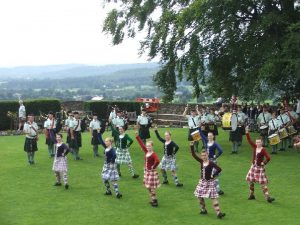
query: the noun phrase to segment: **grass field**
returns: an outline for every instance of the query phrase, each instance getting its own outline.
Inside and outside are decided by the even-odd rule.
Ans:
[[[148,193],[142,184],[143,166],[143,153],[135,142],[130,149],[136,171],[141,177],[136,180],[131,178],[126,166],[121,167],[122,171],[122,178],[119,182],[119,188],[123,195],[122,200],[112,196],[104,196],[104,186],[99,175],[103,164],[103,157],[93,158],[89,133],[83,134],[83,147],[81,151],[82,161],[75,161],[69,155],[69,179],[70,189],[66,190],[62,187],[54,187],[55,177],[51,169],[53,160],[48,157],[44,137],[40,138],[38,151],[35,158],[36,164],[31,166],[27,164],[26,155],[23,150],[24,136],[0,137],[0,225],[86,225],[93,224],[152,225],[167,224],[171,225],[194,224],[210,224],[243,225],[249,224],[295,225],[300,224],[300,201],[299,188],[300,154],[292,150],[275,155],[267,166],[267,174],[270,180],[269,189],[272,196],[277,200],[271,204],[266,202],[258,185],[256,185],[256,201],[247,201],[248,189],[245,177],[251,163],[251,150],[245,139],[239,155],[231,155],[231,147],[228,141],[228,133],[221,131],[218,141],[224,149],[224,154],[220,157],[218,162],[223,170],[220,180],[225,195],[220,198],[221,209],[226,213],[226,217],[222,220],[217,219],[209,199],[206,201],[209,215],[199,215],[199,204],[193,193],[199,178],[199,165],[191,156],[186,139],[187,129],[172,129],[173,139],[181,146],[177,156],[178,174],[180,181],[184,184],[183,188],[176,188],[169,174],[169,185],[159,187],[158,192],[159,208],[152,208],[149,204]],[[157,154],[162,157],[162,144],[158,142],[153,133],[151,133]],[[133,131],[127,132],[134,138]],[[160,129],[160,134],[166,129]],[[110,135],[106,132],[104,136]]]

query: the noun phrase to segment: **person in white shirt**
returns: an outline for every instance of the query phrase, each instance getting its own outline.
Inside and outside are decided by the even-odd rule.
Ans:
[[[266,147],[268,144],[268,124],[271,119],[272,118],[270,113],[268,112],[268,108],[265,106],[263,106],[263,110],[259,115],[257,119],[259,127],[261,127],[260,132],[261,139],[263,140],[263,147]],[[263,126],[265,126],[266,127],[262,129]]]
[[[37,148],[38,134],[38,126],[36,122],[34,122],[34,116],[33,114],[29,114],[28,116],[28,120],[24,125],[23,131],[26,135],[24,147],[24,151],[27,152],[28,162],[31,165],[35,163],[34,158],[35,152],[39,149]]]
[[[280,122],[278,120],[276,115],[276,111],[275,111],[273,112],[272,113],[272,118],[269,122],[268,127],[269,127],[268,134],[269,136],[275,134],[278,130],[280,126]],[[271,154],[277,154],[278,146],[278,144],[274,145],[272,145],[272,150]]]
[[[98,119],[98,117],[96,113],[93,113],[93,119],[90,123],[89,127],[91,136],[92,137],[91,142],[91,143],[93,146],[94,157],[99,157],[98,149],[98,145],[101,144],[99,134],[100,136],[101,130],[101,123]]]
[[[65,125],[64,128],[67,133],[67,139],[66,143],[68,144],[69,147],[71,140],[70,125],[73,120],[74,120],[74,116],[72,112],[73,111],[68,111],[67,113],[68,117],[65,121]],[[73,152],[70,148],[70,152],[73,153]]]
[[[120,136],[119,132],[119,128],[121,127],[124,127],[125,126],[125,122],[123,118],[122,117],[122,113],[119,109],[118,111],[117,109],[116,116],[111,122],[112,138],[113,136],[114,140],[115,146],[118,146],[119,134]]]
[[[48,149],[49,155],[50,157],[54,157],[54,145],[56,142],[56,121],[54,117],[54,114],[51,110],[48,114],[48,118],[44,123],[44,132],[46,139],[46,144],[48,145]]]
[[[279,120],[279,127],[282,129],[287,129],[288,124],[289,126],[290,120],[290,119],[285,111],[284,107],[280,108],[280,113],[278,117],[277,118],[278,122]],[[283,139],[281,139],[281,149],[280,147],[279,151],[285,151],[287,147],[287,143],[288,137],[287,137]]]
[[[187,105],[182,115],[183,116],[188,120],[189,131],[188,132],[188,139],[189,141],[193,141],[193,137],[190,135],[194,132],[197,131],[198,128],[200,123],[200,119],[201,115],[198,108],[198,105],[196,105],[196,108],[190,110],[190,115],[187,115],[187,112],[189,108],[189,106]],[[194,146],[196,151],[198,152],[199,150],[199,141],[194,141]]]
[[[138,116],[137,121],[137,126],[139,134],[139,136],[142,140],[145,144],[146,142],[146,140],[150,138],[150,133],[149,128],[151,127],[152,123],[151,118],[147,116],[145,107],[144,109],[143,107],[141,110],[141,115]]]
[[[18,132],[20,132],[26,120],[26,110],[22,100],[20,100],[19,103],[20,106],[18,112],[19,123]]]
[[[82,160],[82,159],[79,155],[79,151],[80,147],[82,147],[81,127],[81,122],[80,117],[78,112],[74,112],[74,117],[73,121],[70,122],[70,128],[71,138],[70,147],[73,149],[74,155],[75,160]]]

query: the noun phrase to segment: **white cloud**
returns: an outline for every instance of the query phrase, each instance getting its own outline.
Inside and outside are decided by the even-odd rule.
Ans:
[[[127,63],[142,62],[146,62],[146,57],[139,58],[137,53],[139,45],[139,40],[126,40],[122,45],[112,47],[110,37],[101,33],[102,28],[101,26],[107,10],[102,7],[102,0],[8,0],[6,1],[0,1],[0,28],[1,32],[0,43],[0,66],[39,65],[73,63],[96,64]]]

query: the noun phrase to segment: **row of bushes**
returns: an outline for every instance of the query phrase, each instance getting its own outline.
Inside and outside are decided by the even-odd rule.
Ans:
[[[37,100],[32,100],[24,101],[25,109],[26,107],[26,112],[27,114],[32,113],[35,115],[40,115],[40,112],[46,113],[50,111],[56,112],[60,110],[61,106],[61,102],[59,100],[55,99],[39,99]],[[11,124],[12,120],[7,115],[8,111],[10,111],[14,113],[18,116],[18,111],[19,105],[18,101],[0,101],[0,130],[6,130],[10,129]]]

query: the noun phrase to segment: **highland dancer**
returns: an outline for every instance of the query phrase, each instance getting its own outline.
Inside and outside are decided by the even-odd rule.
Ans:
[[[164,155],[160,164],[160,166],[163,178],[163,184],[167,184],[169,183],[167,177],[167,170],[171,171],[174,181],[177,187],[181,187],[184,185],[183,184],[179,182],[176,172],[177,167],[176,164],[176,153],[178,152],[179,148],[179,147],[175,142],[171,140],[171,133],[167,131],[166,133],[165,131],[165,139],[161,138],[161,137],[158,132],[157,128],[155,128],[155,133],[158,139],[158,140],[164,144]]]
[[[121,198],[123,196],[122,195],[119,191],[118,182],[117,182],[119,179],[119,175],[117,169],[117,165],[115,161],[116,159],[116,152],[112,145],[113,145],[113,138],[106,138],[104,143],[101,135],[100,133],[99,138],[100,142],[104,148],[105,150],[105,160],[101,174],[106,190],[105,195],[112,195],[112,193],[110,187],[110,181],[112,182],[115,193],[117,198]]]
[[[221,212],[218,200],[219,195],[218,194],[216,189],[215,180],[214,178],[221,172],[221,168],[219,167],[213,162],[208,159],[208,154],[206,151],[202,151],[201,154],[200,159],[196,154],[194,148],[194,143],[190,141],[190,147],[193,158],[199,162],[201,166],[201,177],[194,193],[195,195],[199,200],[201,208],[200,214],[207,214],[207,212],[204,198],[208,198],[212,199],[214,209],[215,209],[218,218],[222,219],[226,214]]]
[[[258,183],[260,184],[265,197],[268,202],[271,203],[275,200],[274,198],[270,197],[267,185],[268,181],[267,177],[265,173],[265,165],[270,161],[270,157],[266,150],[262,145],[262,140],[260,139],[256,139],[256,143],[254,143],[251,139],[249,132],[249,128],[247,126],[246,128],[246,135],[248,143],[251,145],[253,152],[253,158],[251,167],[246,177],[246,181],[247,180],[249,184],[250,194],[248,199],[250,200],[254,200],[255,199],[254,192],[254,183]]]
[[[199,127],[198,129],[200,133],[201,137],[205,144],[205,148],[208,155],[209,160],[217,164],[217,159],[223,152],[223,151],[219,144],[215,141],[214,140],[214,136],[212,132],[209,132],[206,138],[205,134],[201,131],[201,130]],[[221,195],[225,194],[224,193],[220,188],[219,178],[215,178],[215,182],[218,194]],[[219,152],[217,153],[216,154],[216,149]],[[213,170],[213,173],[217,171]]]
[[[28,120],[24,125],[23,131],[26,135],[26,137],[24,147],[24,151],[27,152],[28,160],[28,162],[30,165],[36,163],[34,162],[34,158],[35,152],[39,149],[37,148],[38,134],[38,126],[34,121],[34,116],[33,114],[29,114],[28,116]]]
[[[129,136],[129,135],[125,133],[125,131],[124,127],[119,127],[118,129],[119,135],[119,139],[117,143],[117,147],[116,154],[117,156],[116,160],[118,172],[119,176],[121,176],[120,165],[123,164],[127,164],[128,166],[129,171],[131,175],[134,179],[139,177],[139,175],[135,174],[134,167],[133,169],[132,161],[129,150],[129,147],[132,145],[133,141]]]
[[[137,132],[136,134],[136,138],[138,142],[145,154],[144,159],[144,184],[145,186],[148,190],[150,195],[150,199],[151,199],[150,203],[153,207],[157,207],[158,203],[156,195],[156,190],[160,185],[159,177],[157,172],[156,169],[160,162],[158,157],[156,153],[153,150],[153,142],[151,141],[147,141],[146,143],[146,147],[143,141],[139,136]]]
[[[66,155],[67,155],[69,151],[69,147],[65,144],[62,141],[63,135],[58,133],[57,135],[56,133],[56,142],[58,142],[54,145],[55,149],[55,155],[54,159],[53,166],[52,170],[54,171],[56,178],[56,184],[55,182],[54,186],[61,186],[61,177],[63,177],[63,178],[65,189],[67,189],[69,188],[67,171],[68,171],[67,159]]]

